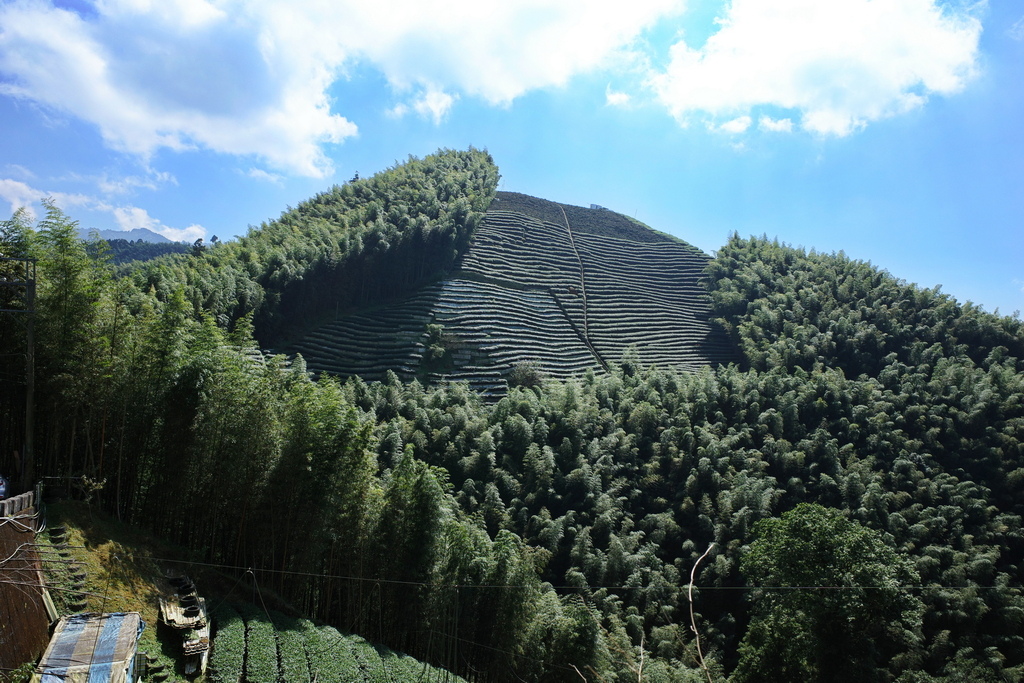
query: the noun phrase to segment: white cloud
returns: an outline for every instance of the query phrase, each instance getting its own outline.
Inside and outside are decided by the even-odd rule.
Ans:
[[[713,129],[722,132],[734,134],[744,133],[750,127],[752,120],[750,116],[741,116],[725,122],[717,126],[712,126]]]
[[[399,103],[385,112],[387,116],[396,119],[401,119],[412,111],[425,118],[432,120],[435,125],[439,125],[451,109],[458,96],[449,94],[443,90],[435,87],[427,87],[409,102]]]
[[[259,168],[252,168],[245,174],[252,178],[280,185],[284,179],[280,175],[271,173]]]
[[[563,85],[573,76],[628,59],[636,37],[663,18],[681,12],[683,0],[559,0],[506,0],[498,3],[475,0],[398,0],[376,3],[359,0],[291,0],[98,0],[86,16],[52,6],[49,0],[16,0],[0,5],[0,94],[25,99],[95,124],[108,146],[147,158],[158,150],[207,149],[231,155],[253,155],[277,169],[318,177],[333,171],[324,147],[356,135],[357,127],[345,115],[349,108],[341,90],[336,102],[330,95],[332,85],[363,65],[380,71],[396,93],[422,93],[391,112],[399,116],[409,109],[439,122],[460,96],[479,97],[492,104],[506,104],[529,90]]]
[[[150,15],[163,23],[178,24],[185,28],[194,28],[208,25],[225,17],[225,12],[214,4],[201,0],[100,0],[97,4],[101,10],[128,15]]]
[[[12,174],[28,180],[33,180],[37,177],[31,170],[18,164],[6,164],[4,167],[4,173]]]
[[[23,182],[7,178],[0,180],[0,198],[6,201],[10,206],[10,216],[19,208],[24,208],[30,220],[35,221],[40,214],[40,201],[45,198],[52,199],[56,205],[62,209],[71,206],[103,211],[113,208],[103,201],[83,194],[41,191]]]
[[[623,59],[637,36],[662,18],[681,12],[682,0],[638,0],[629,4],[610,0],[506,0],[502,2],[480,2],[476,0],[408,0],[404,2],[376,3],[349,0],[315,8],[318,20],[334,28],[336,39],[353,54],[379,68],[397,89],[429,85],[482,98],[494,104],[506,104],[529,90],[565,84],[571,77]],[[300,3],[299,13],[311,11]]]
[[[409,106],[403,103],[399,103],[385,112],[387,116],[396,119],[400,119],[409,113]]]
[[[8,179],[0,179],[0,197],[11,205],[11,214],[20,207],[25,207],[30,220],[35,221],[40,214],[39,205],[40,200],[47,197],[53,200],[56,206],[66,211],[70,207],[79,207],[89,210],[111,214],[121,230],[130,230],[136,228],[146,228],[177,241],[192,241],[207,234],[205,228],[195,224],[183,229],[169,227],[149,215],[145,209],[132,206],[114,206],[104,200],[84,194],[42,191],[16,180]]]
[[[207,231],[204,227],[198,224],[193,224],[183,229],[177,229],[164,227],[159,233],[174,241],[180,241],[193,242],[197,239],[204,238]]]
[[[177,180],[171,173],[148,170],[147,175],[114,177],[105,174],[95,179],[96,185],[106,195],[120,194],[126,194],[138,189],[157,190],[161,185],[170,184],[177,185]]]
[[[150,216],[146,210],[138,207],[130,206],[126,207],[118,207],[113,210],[114,217],[121,230],[128,231],[139,228],[149,229],[174,241],[184,241],[191,242],[206,236],[206,229],[200,225],[194,224],[182,229],[171,228],[165,225],[158,220]]]
[[[234,8],[230,15],[204,2],[99,2],[96,17],[87,19],[67,10],[53,8],[39,0],[24,0],[0,7],[0,71],[7,75],[0,87],[0,93],[36,102],[95,124],[109,147],[147,157],[160,148],[179,150],[201,147],[229,154],[256,155],[279,167],[315,177],[331,170],[321,144],[341,141],[357,132],[354,124],[332,112],[325,90],[335,76],[329,68],[316,63],[320,56],[299,43],[289,47],[308,56],[304,59],[279,59],[270,64],[262,59],[256,41],[260,28],[247,19],[241,8]]]
[[[10,207],[9,215],[13,215],[16,210],[25,207],[31,220],[35,219],[36,213],[33,205],[41,198],[45,196],[23,182],[11,179],[0,179],[0,198],[9,203]]]
[[[792,128],[792,123],[791,119],[787,118],[776,120],[766,116],[761,116],[758,125],[759,129],[774,132],[791,132]]]
[[[1024,41],[1024,16],[1023,16],[1015,22],[1007,32],[1012,39],[1018,41]]]
[[[422,116],[432,119],[435,125],[439,124],[451,108],[456,98],[446,93],[442,90],[430,88],[425,93],[413,103],[413,108]]]
[[[975,73],[981,23],[965,10],[937,6],[936,0],[801,0],[733,0],[720,23],[722,27],[697,50],[680,41],[671,47],[669,66],[650,80],[660,100],[681,123],[699,115],[734,116],[750,114],[755,107],[767,105],[795,111],[804,129],[819,134],[846,135],[870,122],[920,106],[930,94],[952,94],[962,89]]]
[[[632,97],[627,93],[623,92],[613,91],[609,85],[606,89],[606,105],[623,107],[627,106],[631,103]]]
[[[69,207],[80,207],[92,210],[108,212],[114,210],[111,205],[104,201],[88,195],[77,193],[51,192],[41,196],[46,196],[53,200],[55,204],[63,210],[65,210]]]

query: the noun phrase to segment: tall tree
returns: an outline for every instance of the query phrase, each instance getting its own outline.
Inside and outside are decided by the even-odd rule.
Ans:
[[[880,534],[846,518],[840,511],[805,502],[778,518],[761,520],[755,527],[757,538],[741,562],[741,570],[759,589],[754,600],[754,618],[740,647],[740,661],[733,678],[737,681],[796,680],[815,682],[885,680],[891,679],[890,667],[900,669],[911,663],[913,651],[919,643],[923,605],[907,587],[920,581],[911,562],[886,543]]]

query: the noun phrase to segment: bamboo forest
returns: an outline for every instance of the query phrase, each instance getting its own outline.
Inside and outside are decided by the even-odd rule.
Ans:
[[[301,616],[257,613],[250,623],[241,604],[215,613],[214,658],[208,681],[310,680],[289,672],[289,649],[310,641],[350,655],[318,680],[423,680],[653,682],[746,681],[1020,681],[1024,676],[1024,323],[912,284],[866,262],[735,234],[713,256],[617,214],[498,192],[499,171],[488,152],[471,148],[416,158],[328,190],[231,240],[119,263],[104,242],[79,239],[77,222],[51,200],[39,221],[20,210],[0,225],[0,256],[35,262],[33,448],[25,452],[25,317],[7,291],[0,320],[0,470],[25,490],[48,477],[81,481],[95,510],[179,546],[234,577],[249,569]],[[241,654],[242,620],[279,653],[267,663]],[[370,641],[397,663],[384,678]]]

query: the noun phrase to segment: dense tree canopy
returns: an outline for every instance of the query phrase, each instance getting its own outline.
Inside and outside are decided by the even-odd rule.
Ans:
[[[497,169],[488,153],[471,149],[465,152],[445,150],[421,159],[413,158],[379,174],[337,186],[287,211],[276,220],[254,227],[243,238],[193,250],[190,254],[168,256],[141,264],[131,270],[131,278],[142,291],[152,290],[164,301],[180,286],[196,314],[202,310],[225,322],[253,312],[260,339],[265,343],[275,342],[316,320],[356,306],[397,297],[450,267],[492,200],[498,181]]]
[[[76,224],[53,206],[34,230],[23,213],[0,225],[0,248],[38,259],[36,474],[88,484],[103,507],[192,550],[203,561],[253,569],[307,614],[480,680],[704,681],[689,620],[688,575],[710,544],[716,545],[695,575],[695,619],[714,679],[755,680],[769,675],[822,680],[823,660],[843,659],[848,680],[1019,680],[1024,674],[1024,602],[1020,580],[1024,550],[1024,329],[1019,319],[994,316],[845,257],[808,253],[761,239],[731,239],[709,267],[708,288],[717,313],[745,361],[685,375],[642,367],[629,352],[611,371],[560,384],[523,371],[502,399],[489,402],[460,385],[309,377],[300,358],[264,357],[253,335],[281,335],[307,315],[395,294],[453,260],[492,194],[498,173],[484,152],[443,152],[331,190],[235,242],[149,262],[118,278],[111,265],[73,237]],[[16,314],[7,314],[0,328],[5,343],[0,467],[10,469],[19,444],[24,335]],[[382,277],[396,263],[401,277]]]
[[[167,254],[188,253],[193,246],[183,242],[148,242],[141,239],[137,240],[128,240],[119,238],[107,240],[104,242],[109,250],[109,256],[115,265],[129,264],[134,261],[147,261]]]
[[[813,681],[850,681],[885,680],[891,653],[913,651],[919,640],[923,604],[912,591],[920,581],[911,561],[886,543],[877,532],[844,517],[840,511],[804,502],[778,518],[763,519],[754,526],[756,539],[741,561],[741,573],[756,586],[754,616],[740,647],[740,662],[733,679],[739,681],[790,680]],[[912,666],[918,663],[909,657],[898,665]]]

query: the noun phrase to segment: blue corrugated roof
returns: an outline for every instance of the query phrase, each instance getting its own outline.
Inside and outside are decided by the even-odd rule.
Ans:
[[[128,613],[80,614],[62,618],[37,669],[43,683],[55,683],[69,679],[82,680],[86,676],[89,683],[108,683],[112,681],[124,681],[126,670],[130,673],[133,668],[138,638],[144,628],[144,623],[137,612]]]

